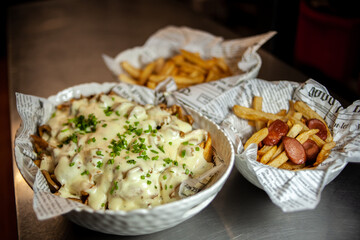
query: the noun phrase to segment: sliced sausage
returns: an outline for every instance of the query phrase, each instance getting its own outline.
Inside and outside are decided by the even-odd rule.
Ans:
[[[319,129],[319,131],[316,135],[320,137],[321,139],[325,141],[327,137],[327,129],[324,123],[321,121],[317,119],[309,119],[307,122],[307,126],[311,129]]]
[[[286,135],[289,129],[288,125],[284,122],[278,119],[273,122],[272,122],[268,128],[269,132],[267,137],[263,140],[263,143],[266,145],[272,146],[278,144],[282,137]]]
[[[309,139],[307,141],[303,143],[303,147],[304,147],[306,154],[308,164],[309,163],[314,163],[320,150],[320,148],[313,140]]]
[[[302,164],[306,162],[306,154],[305,150],[303,146],[297,139],[289,137],[285,137],[283,138],[284,148],[286,153],[290,160],[295,164]]]

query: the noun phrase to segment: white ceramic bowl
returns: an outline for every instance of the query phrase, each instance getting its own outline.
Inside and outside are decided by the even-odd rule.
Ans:
[[[100,232],[119,235],[139,235],[157,232],[174,226],[188,219],[196,214],[206,207],[215,197],[226,181],[231,171],[234,164],[234,152],[232,144],[227,136],[216,124],[200,114],[191,109],[188,109],[196,124],[195,128],[203,128],[210,132],[212,139],[212,144],[219,157],[223,162],[224,166],[210,181],[205,189],[194,195],[174,202],[162,205],[149,209],[139,209],[131,211],[116,211],[108,210],[104,211],[94,210],[90,208],[77,208],[65,214],[68,219],[84,227]],[[75,96],[81,94],[85,96],[92,94],[91,87],[100,91],[105,88],[113,86],[115,84],[93,84],[80,85],[63,91],[56,96],[52,96],[52,100],[58,99],[61,102],[64,96]],[[32,186],[36,171],[27,169],[30,165],[19,161],[23,157],[18,157],[19,152],[16,151],[16,160],[20,171],[29,184]],[[24,128],[19,128],[17,136],[24,136]],[[83,94],[79,89],[86,89]]]

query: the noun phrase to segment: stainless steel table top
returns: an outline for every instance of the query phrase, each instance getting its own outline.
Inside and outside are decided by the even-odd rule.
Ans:
[[[106,68],[101,57],[102,53],[114,56],[121,51],[136,46],[142,45],[150,35],[159,29],[168,25],[185,26],[204,30],[227,39],[240,37],[227,29],[189,10],[177,1],[114,1],[78,0],[80,1],[44,1],[12,7],[8,13],[9,80],[12,140],[20,123],[14,100],[14,93],[19,92],[46,97],[72,85],[81,83],[114,81],[113,77]],[[59,217],[44,221],[38,221],[32,207],[33,191],[25,182],[14,163],[14,178],[19,239],[26,239],[161,239],[344,239],[360,239],[360,164],[349,164],[341,174],[324,189],[320,204],[314,210],[291,213],[284,213],[272,203],[266,193],[246,181],[235,168],[222,190],[211,204],[196,216],[173,228],[154,234],[135,237],[108,235],[92,231],[76,225],[63,217]],[[307,79],[304,75],[264,51],[260,51],[263,62],[259,77],[268,80],[289,80],[302,82]]]

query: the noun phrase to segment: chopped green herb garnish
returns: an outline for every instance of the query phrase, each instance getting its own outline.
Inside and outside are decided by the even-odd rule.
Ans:
[[[162,160],[167,164],[169,164],[173,161],[169,158],[166,158]]]
[[[173,185],[170,185],[169,188],[172,189],[173,187]]]
[[[115,111],[115,113],[117,116],[121,116],[120,115],[119,111]]]
[[[146,177],[151,177],[150,173],[148,173],[147,172]]]
[[[79,116],[68,120],[68,123],[72,123],[76,126],[74,127],[80,129],[78,130],[88,133],[97,131],[96,130],[96,126],[98,122],[97,119],[94,114],[89,114],[87,119],[82,115]]]
[[[105,203],[103,203],[102,202],[101,207],[105,207]]]
[[[159,156],[155,156],[151,158],[153,159],[151,160],[158,160]]]
[[[69,130],[68,128],[66,129],[61,130],[61,132],[65,132]]]
[[[90,171],[86,170],[82,172],[81,175],[89,175],[89,172]]]
[[[163,150],[163,146],[157,146],[157,147],[161,152],[165,153],[164,148]]]
[[[165,175],[163,175],[163,179],[166,180],[167,178],[167,176]]]
[[[181,153],[181,157],[184,158],[186,154],[186,150],[182,150]]]
[[[156,154],[157,154],[159,153],[155,150],[151,149],[150,151]]]
[[[69,144],[70,142],[71,141],[75,143],[79,142],[78,141],[78,138],[76,134],[77,133],[73,133],[73,134],[67,137],[63,142],[63,144]]]
[[[120,165],[119,164],[116,168],[116,170],[119,170],[120,169]]]
[[[51,118],[54,118],[56,116],[56,112],[54,112],[53,114],[52,112]]]
[[[172,142],[169,142],[169,145],[172,145]]]
[[[195,147],[195,150],[198,151],[201,149],[199,147]]]
[[[107,124],[106,123],[102,125],[103,128],[107,127]]]
[[[167,184],[165,184],[165,190],[167,190],[168,186],[167,188]]]
[[[186,175],[188,175],[190,171],[189,169],[186,169],[185,172]]]
[[[100,161],[98,161],[97,164],[97,168],[101,168],[103,165],[104,164]]]
[[[100,156],[104,156],[100,150],[98,150],[97,152],[96,150],[96,155]]]
[[[127,163],[130,164],[136,164],[136,161],[132,159],[130,160],[128,160]]]
[[[146,176],[142,175],[139,177],[144,180],[146,178],[144,177]]]
[[[185,142],[183,142],[182,145],[188,145],[190,143],[187,141]]]
[[[114,163],[114,159],[112,158],[113,159],[109,159],[107,162],[107,164],[113,164]]]
[[[176,166],[178,166],[178,161],[173,161],[173,164]]]
[[[105,137],[102,139],[106,141],[108,139]]]
[[[110,194],[114,194],[112,193],[116,190],[118,190],[118,183],[119,182],[115,181],[113,186],[110,191]]]
[[[152,182],[149,180],[147,180],[147,184],[150,185]]]
[[[107,109],[104,110],[104,112],[106,116],[110,116],[113,112],[113,111],[109,105],[107,108]]]
[[[69,163],[70,168],[71,167],[75,165],[75,162],[70,162],[72,163]]]

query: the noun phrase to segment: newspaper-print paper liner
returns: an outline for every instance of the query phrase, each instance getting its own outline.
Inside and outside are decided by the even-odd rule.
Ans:
[[[87,206],[55,195],[51,193],[46,180],[40,170],[32,161],[36,158],[31,141],[30,135],[36,133],[37,127],[47,122],[56,106],[73,98],[108,92],[112,90],[121,96],[141,104],[157,104],[165,101],[175,103],[175,99],[171,97],[166,91],[173,91],[177,85],[170,79],[157,87],[156,91],[141,86],[119,83],[92,83],[79,85],[66,89],[47,99],[34,96],[16,93],[17,108],[22,121],[21,126],[18,130],[15,140],[15,158],[18,168],[25,179],[34,190],[33,207],[38,219],[42,220],[68,213],[70,219],[81,225],[97,231],[121,235],[139,235],[159,231],[177,224],[193,216],[207,206],[220,190],[231,172],[234,161],[234,151],[230,140],[217,124],[190,108],[185,108],[194,117],[194,128],[203,128],[208,130],[214,139],[213,143],[216,165],[222,165],[221,169],[214,175],[206,187],[194,195],[174,202],[158,206],[152,209],[139,209],[128,212],[107,210],[103,211],[94,210]]]
[[[119,64],[123,61],[127,61],[137,68],[141,68],[148,63],[153,61],[160,57],[169,58],[180,52],[180,48],[193,52],[199,52],[202,58],[207,59],[213,57],[223,57],[226,61],[232,73],[242,79],[249,79],[257,76],[261,65],[261,59],[256,51],[267,41],[277,33],[272,31],[262,34],[245,38],[226,40],[203,31],[184,27],[168,26],[156,32],[148,39],[144,45],[123,51],[113,58],[103,54],[103,58],[106,65],[113,74],[117,76],[121,73],[125,73]]]
[[[311,79],[302,84],[288,81],[269,82],[264,80],[255,79],[238,82],[236,76],[227,79],[183,89],[174,93],[175,98],[182,103],[198,110],[220,125],[230,137],[237,153],[235,165],[245,178],[258,187],[266,191],[273,202],[285,212],[290,212],[315,208],[319,202],[323,188],[337,176],[344,168],[348,162],[360,162],[360,99],[344,109],[339,102],[331,96],[325,87]],[[254,96],[263,96],[263,111],[273,113],[289,108],[289,100],[300,100],[305,102],[320,115],[324,118],[333,134],[336,145],[327,159],[315,169],[309,170],[292,171],[279,169],[264,165],[256,161],[256,152],[257,148],[254,144],[244,151],[242,144],[254,133],[255,129],[249,125],[247,120],[240,119],[232,113],[232,107],[236,104],[250,108]]]

